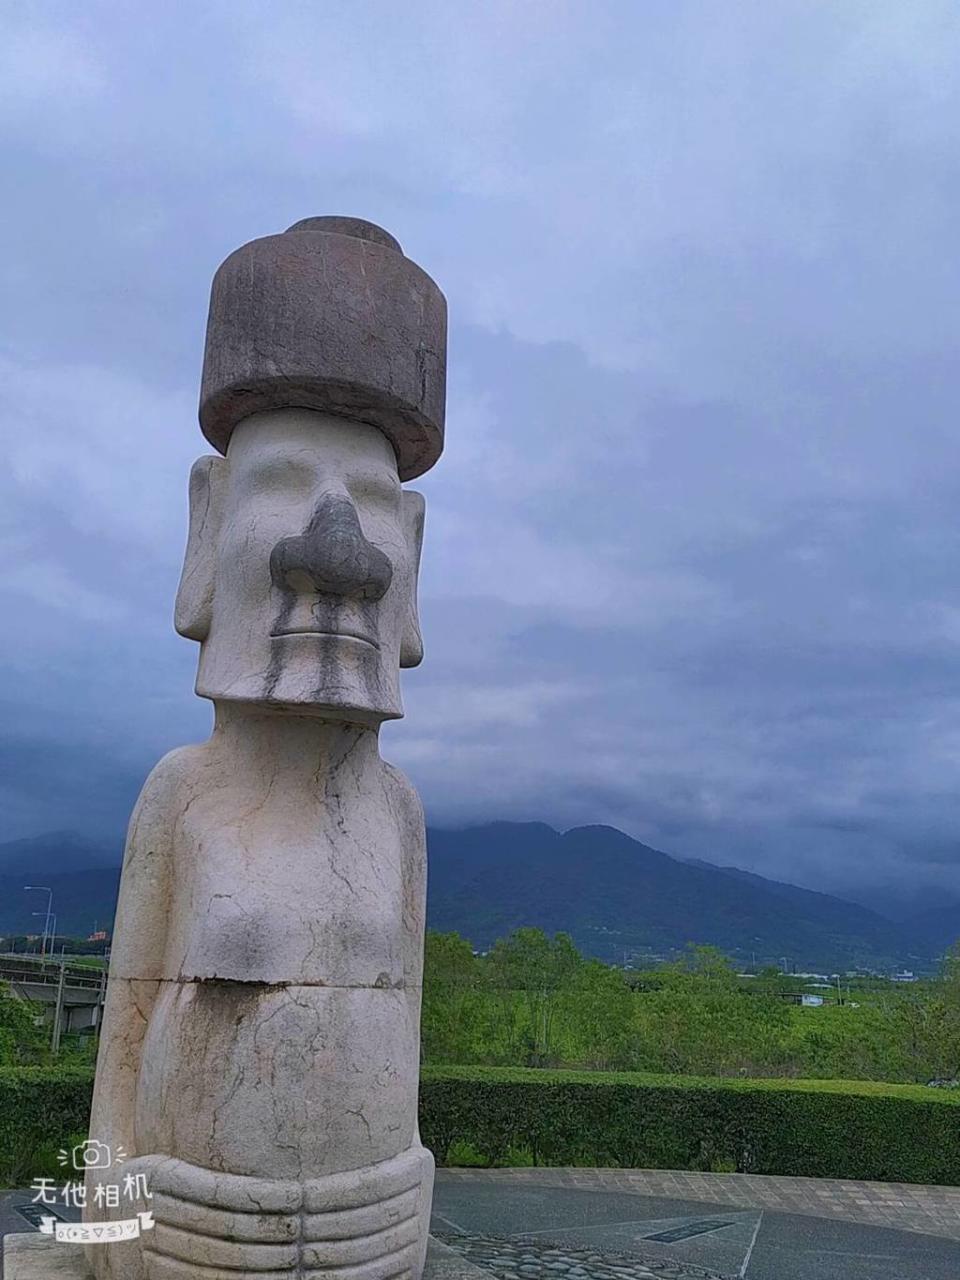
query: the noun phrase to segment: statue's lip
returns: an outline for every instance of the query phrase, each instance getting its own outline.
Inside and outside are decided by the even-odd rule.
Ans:
[[[275,630],[271,634],[271,638],[306,635],[311,636],[342,638],[354,640],[367,645],[375,649],[379,649],[379,644],[372,636],[353,631],[343,630],[332,631],[328,629],[309,627],[295,627]]]

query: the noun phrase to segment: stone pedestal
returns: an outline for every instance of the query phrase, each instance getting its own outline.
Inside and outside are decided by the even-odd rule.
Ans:
[[[7,1236],[3,1242],[2,1263],[2,1280],[93,1280],[94,1273],[86,1259],[81,1246],[57,1243],[49,1237],[34,1232]],[[431,1238],[429,1242],[424,1280],[490,1280],[487,1273],[445,1245]]]
[[[93,1274],[84,1256],[83,1248],[78,1245],[57,1243],[51,1237],[32,1232],[6,1236],[3,1241],[3,1280],[92,1280]]]

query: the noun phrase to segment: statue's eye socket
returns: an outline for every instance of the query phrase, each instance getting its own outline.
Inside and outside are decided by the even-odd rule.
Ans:
[[[250,491],[254,493],[267,491],[272,492],[281,491],[295,495],[306,493],[314,486],[316,478],[314,468],[295,459],[279,458],[264,463],[252,470],[247,477],[247,484]]]
[[[401,489],[399,483],[388,478],[361,476],[350,482],[349,491],[356,504],[373,503],[395,510],[399,508]]]

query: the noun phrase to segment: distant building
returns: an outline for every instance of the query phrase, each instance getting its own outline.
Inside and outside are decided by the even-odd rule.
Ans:
[[[897,982],[908,983],[916,982],[917,978],[913,971],[904,971],[891,975],[891,981]]]
[[[108,933],[104,930],[95,930],[87,939],[88,942],[105,942],[108,938]]]
[[[824,1003],[824,997],[813,994],[804,993],[801,998],[801,1004],[805,1007],[821,1007]]]

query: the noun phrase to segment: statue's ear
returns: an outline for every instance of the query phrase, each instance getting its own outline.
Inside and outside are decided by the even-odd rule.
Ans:
[[[228,462],[216,456],[203,456],[192,467],[189,484],[189,531],[184,563],[175,605],[175,629],[185,637],[200,641],[206,639],[211,623],[217,537],[222,513]]]
[[[406,601],[400,651],[400,666],[404,668],[417,666],[423,659],[423,646],[419,622],[417,592],[425,513],[425,500],[420,493],[405,490],[402,494],[401,513],[411,567],[408,597]]]

